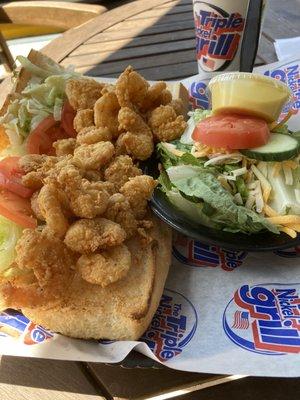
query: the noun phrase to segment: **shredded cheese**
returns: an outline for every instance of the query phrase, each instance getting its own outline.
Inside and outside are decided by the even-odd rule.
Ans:
[[[296,232],[300,232],[300,224],[287,224],[287,227],[296,231]]]
[[[256,177],[258,178],[261,184],[263,191],[263,199],[266,204],[268,200],[272,189],[272,188],[270,184],[266,178],[264,176],[258,169],[255,165],[251,165],[251,168]]]
[[[181,157],[184,153],[184,152],[177,149],[176,148],[173,144],[169,143],[163,143],[163,147],[164,145],[167,149],[169,151],[173,154],[179,157]]]
[[[293,176],[291,168],[287,167],[284,163],[283,165],[283,169],[285,180],[285,184],[288,185],[293,185]]]
[[[221,176],[217,176],[219,177],[217,178],[223,187],[223,188],[227,190],[231,193],[232,193],[232,189],[228,182],[227,181],[224,177],[225,176],[219,175]]]
[[[287,160],[282,162],[283,166],[287,166],[285,167],[290,168],[293,170],[298,168],[299,164],[300,163],[298,163],[293,160]]]
[[[269,217],[275,217],[280,215],[268,205],[266,203],[264,206],[264,210],[265,214]]]
[[[294,238],[298,237],[297,236],[297,232],[294,230],[290,228],[286,227],[279,227],[279,230],[285,233],[291,237]]]
[[[272,176],[274,177],[278,176],[280,172],[282,167],[282,163],[278,162],[275,162],[272,169]]]
[[[287,114],[279,123],[276,121],[272,122],[269,126],[270,131],[273,132],[279,128],[281,128],[288,120],[293,114],[292,110],[289,110]]]
[[[293,224],[300,224],[300,215],[282,215],[284,216],[279,215],[278,216],[270,217],[267,218],[271,223],[280,225]]]

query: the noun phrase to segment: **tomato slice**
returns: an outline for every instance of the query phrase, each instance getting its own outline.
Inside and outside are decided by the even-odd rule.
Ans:
[[[64,130],[69,137],[76,137],[77,133],[73,126],[73,122],[76,115],[76,111],[73,109],[68,101],[65,101],[62,112],[61,123],[61,125]]]
[[[218,115],[209,117],[199,122],[196,127],[191,137],[196,141],[212,147],[235,149],[245,149],[258,147],[267,143],[270,133],[267,123],[263,119],[247,116],[231,114],[229,115]]]
[[[9,191],[4,189],[0,189],[0,214],[10,220],[25,228],[30,228],[34,229],[37,225],[37,221],[32,215],[32,211],[29,199],[25,199]]]
[[[0,187],[8,190],[24,198],[30,198],[34,191],[26,187],[22,183],[22,176],[24,175],[24,171],[19,167],[18,163],[20,157],[10,156],[12,157],[7,157],[0,161]]]
[[[53,143],[57,140],[62,139],[67,137],[67,135],[62,128],[59,122],[54,120],[53,116],[48,116],[30,133],[27,139],[27,146],[26,146],[28,154],[40,154],[55,155],[55,150],[53,147]]]

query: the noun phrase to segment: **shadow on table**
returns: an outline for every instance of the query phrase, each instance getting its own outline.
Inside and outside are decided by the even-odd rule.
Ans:
[[[99,389],[85,372],[81,363],[68,361],[49,360],[33,358],[2,356],[0,367],[0,385],[3,384],[11,385],[11,388],[15,387],[16,393],[15,399],[19,399],[17,391],[22,387],[26,387],[45,389],[53,391],[68,392],[87,395],[101,395]],[[8,398],[13,398],[13,396],[8,396]],[[53,398],[58,399],[55,395]],[[1,399],[4,398],[0,395]]]
[[[195,35],[191,0],[180,0],[177,2],[165,4],[132,17],[124,15],[124,20],[110,29],[96,35],[88,40],[85,44],[74,50],[66,60],[66,64],[73,64],[78,71],[91,76],[99,76],[116,77],[130,64],[147,79],[177,79],[198,73],[197,68],[195,46]]]

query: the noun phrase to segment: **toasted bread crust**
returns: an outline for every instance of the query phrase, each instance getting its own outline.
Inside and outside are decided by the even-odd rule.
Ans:
[[[145,247],[141,247],[138,239],[134,238],[127,242],[128,247],[133,257],[133,264],[127,277],[105,288],[87,283],[77,276],[73,283],[68,296],[63,306],[49,309],[35,308],[26,308],[21,311],[30,319],[44,327],[71,337],[87,339],[136,340],[142,335],[149,325],[159,303],[167,276],[171,258],[171,233],[169,228],[161,222],[155,219],[155,225],[152,231],[154,242]]]

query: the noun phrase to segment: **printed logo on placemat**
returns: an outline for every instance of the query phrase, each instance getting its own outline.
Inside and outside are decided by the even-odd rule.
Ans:
[[[286,258],[295,258],[300,257],[300,246],[296,246],[296,247],[288,249],[275,251],[274,253],[279,256]]]
[[[8,309],[0,313],[0,336],[5,337],[10,337],[14,338],[19,339],[26,345],[31,345],[41,343],[48,339],[50,339],[55,335],[50,331],[45,329],[40,326],[33,323],[29,319],[19,312],[11,309]]]
[[[235,292],[234,296],[228,304],[223,315],[223,327],[225,332],[232,342],[245,349],[259,354],[274,355],[294,354],[300,352],[300,301],[299,292],[300,284],[261,284],[253,286],[244,285]]]
[[[196,310],[191,302],[184,296],[172,290],[165,289],[158,308],[148,329],[142,337],[141,340],[145,342],[150,348],[160,361],[166,361],[176,356],[181,354],[184,348],[191,340],[197,328],[198,319]]]
[[[226,271],[232,271],[241,266],[247,255],[247,252],[243,251],[236,251],[226,250],[216,246],[212,246],[204,244],[196,240],[191,239],[182,235],[176,234],[173,243],[173,256],[180,262],[184,264],[196,267],[220,267]]]
[[[224,10],[212,4],[198,0],[194,4],[194,14],[196,33],[196,45],[197,57],[203,71],[214,71],[226,69],[233,59],[237,51],[242,33],[244,29],[244,25],[245,19],[237,12],[229,14]]]
[[[293,64],[295,65],[284,66],[281,68],[277,68],[273,70],[268,70],[264,72],[264,75],[277,79],[285,83],[289,86],[293,93],[293,101],[288,103],[284,108],[282,112],[281,118],[285,116],[290,110],[294,114],[298,114],[300,107],[300,91],[299,68],[300,68],[299,64]]]
[[[189,101],[192,106],[193,109],[205,109],[205,110],[209,108],[209,99],[206,92],[207,86],[204,82],[193,82],[190,87],[190,92]]]

